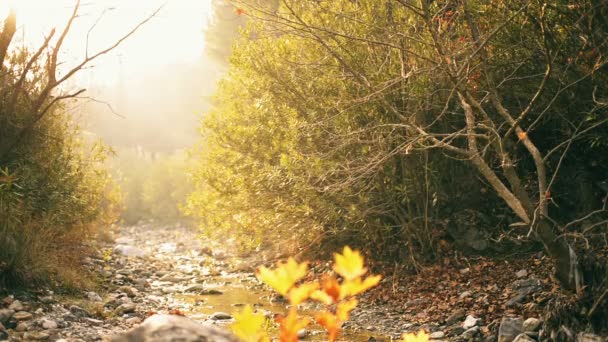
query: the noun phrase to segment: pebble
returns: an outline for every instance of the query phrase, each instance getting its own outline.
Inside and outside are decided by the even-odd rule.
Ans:
[[[443,339],[445,337],[445,333],[442,331],[438,331],[434,332],[429,335],[430,339]]]
[[[523,323],[523,328],[525,332],[533,332],[538,330],[541,324],[541,321],[537,318],[527,318]]]
[[[25,311],[18,311],[20,312],[16,312],[13,316],[13,318],[19,321],[31,320],[33,317],[34,316],[30,313]]]
[[[527,277],[528,275],[528,274],[527,270],[523,269],[517,272],[516,273],[516,277],[520,279],[523,278]]]
[[[0,323],[4,323],[8,322],[15,312],[14,310],[6,309],[0,309]]]
[[[50,335],[44,332],[40,332],[35,331],[31,332],[26,332],[23,337],[24,337],[25,340],[48,340],[50,337]]]
[[[11,304],[9,305],[8,309],[16,312],[25,310],[25,307],[20,300],[16,300]]]
[[[466,330],[478,325],[478,324],[480,320],[479,318],[475,318],[474,316],[468,315],[462,325],[462,327]]]
[[[142,321],[143,320],[139,317],[131,317],[127,319],[126,318],[125,323],[126,323],[130,325],[140,324]]]
[[[29,329],[28,325],[24,322],[19,322],[15,328],[15,331],[20,332],[24,332],[28,330]]]
[[[465,331],[461,336],[466,339],[469,340],[476,336],[479,332],[480,328],[477,326],[475,326]]]
[[[118,315],[121,315],[134,312],[136,308],[136,305],[132,303],[126,303],[120,305],[115,309],[115,313]]]
[[[8,332],[2,323],[0,323],[0,341],[3,340],[8,339],[9,335],[8,336]]]
[[[49,319],[43,319],[42,322],[41,326],[45,329],[48,330],[53,329],[57,329],[59,326],[57,322],[53,320]]]
[[[515,342],[535,342],[535,339],[534,339],[526,334],[524,333],[523,333],[519,335],[512,341]]]
[[[232,315],[229,314],[224,312],[215,312],[211,317],[212,320],[228,320],[233,318]]]
[[[100,295],[95,292],[88,292],[87,295],[88,300],[95,302],[101,302],[103,300]]]

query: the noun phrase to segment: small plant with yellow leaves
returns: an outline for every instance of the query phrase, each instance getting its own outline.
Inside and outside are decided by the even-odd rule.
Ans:
[[[291,307],[287,315],[277,317],[280,333],[279,338],[281,342],[298,342],[298,331],[306,327],[311,322],[311,318],[299,316],[297,306],[309,299],[317,301],[325,305],[325,309],[315,315],[316,322],[327,330],[329,342],[336,341],[341,329],[342,324],[349,319],[350,312],[357,306],[358,302],[356,296],[377,285],[382,277],[378,275],[373,275],[363,278],[368,270],[364,266],[364,260],[361,254],[346,246],[341,254],[335,252],[333,269],[340,279],[333,275],[324,275],[321,281],[316,281],[299,283],[306,275],[308,270],[308,262],[299,263],[290,257],[286,262],[279,262],[274,270],[264,267],[259,268],[256,274],[259,280],[270,286],[289,301]],[[232,326],[233,332],[244,341],[249,342],[269,341],[263,316],[254,314],[252,307],[248,306],[239,313],[235,314],[236,321]]]

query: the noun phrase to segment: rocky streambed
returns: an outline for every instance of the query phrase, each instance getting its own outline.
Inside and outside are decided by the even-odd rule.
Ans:
[[[235,258],[222,245],[196,238],[197,232],[182,226],[139,225],[121,228],[119,236],[113,244],[107,244],[98,254],[85,259],[86,266],[99,278],[100,288],[96,291],[84,291],[78,295],[63,296],[44,289],[5,296],[0,304],[0,341],[42,340],[57,341],[89,341],[108,340],[113,336],[137,327],[148,317],[159,314],[183,315],[194,321],[213,325],[224,326],[233,322],[233,313],[245,305],[251,305],[269,317],[285,312],[287,304],[273,294],[254,277],[254,262]],[[349,324],[345,330],[344,338],[351,341],[362,341],[387,339],[381,323],[383,317],[376,317],[370,314],[368,319],[362,319],[362,324]],[[318,326],[301,332],[303,340],[322,340],[326,337]],[[308,307],[305,311],[314,311],[316,307]]]
[[[106,244],[97,254],[86,259],[85,264],[98,279],[99,286],[96,291],[84,291],[66,296],[44,289],[32,290],[0,297],[0,341],[44,340],[53,341],[141,341],[141,333],[157,334],[146,330],[179,323],[178,333],[191,335],[179,341],[198,341],[195,330],[202,326],[218,326],[220,330],[206,329],[198,333],[220,337],[233,320],[232,313],[249,304],[270,318],[286,311],[287,304],[271,292],[256,279],[253,272],[260,259],[255,256],[245,260],[232,255],[227,245],[196,238],[196,231],[180,226],[162,226],[149,224],[122,228],[119,237],[112,243]],[[362,295],[360,304],[352,313],[351,321],[345,323],[342,339],[346,341],[381,341],[398,340],[403,332],[416,332],[423,329],[430,333],[431,339],[439,341],[529,342],[551,340],[551,336],[543,336],[541,321],[537,314],[525,315],[516,312],[504,313],[503,317],[485,321],[471,301],[482,302],[489,294],[477,298],[470,290],[460,293],[455,300],[443,303],[437,295],[446,284],[435,283],[435,292],[422,297],[411,298],[402,304],[388,302],[378,304],[378,293]],[[534,299],[535,293],[542,294],[542,286],[534,276],[519,272],[514,283],[496,291],[508,294],[506,306],[515,304],[525,306]],[[321,341],[327,338],[320,327],[312,326],[301,332],[301,340]],[[572,338],[584,342],[606,342],[601,336],[581,333]],[[443,307],[446,314],[435,319],[422,319],[436,307]],[[376,293],[397,282],[387,277]],[[312,304],[302,309],[306,315],[319,309]],[[131,338],[112,338],[129,331]],[[471,287],[471,282],[453,285]],[[231,341],[231,338],[220,338],[215,341]],[[486,286],[484,291],[491,293],[494,289]],[[152,339],[161,341],[170,340],[165,337]],[[397,287],[396,292],[409,289]]]

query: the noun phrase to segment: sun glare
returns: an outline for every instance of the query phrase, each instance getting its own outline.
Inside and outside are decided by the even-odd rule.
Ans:
[[[210,0],[82,0],[78,17],[66,41],[63,58],[68,62],[78,60],[86,53],[86,38],[90,29],[88,51],[94,51],[107,47],[162,5],[161,12],[117,50],[103,60],[105,72],[97,72],[106,76],[104,81],[109,81],[112,75],[117,73],[119,69],[131,73],[141,75],[151,68],[156,68],[160,66],[191,62],[202,57],[204,46],[204,31],[210,15]],[[53,28],[61,28],[69,17],[77,0],[10,0],[0,2],[0,15],[4,18],[12,7],[17,13],[18,30],[17,39],[21,40],[25,45],[36,46],[42,42],[46,34]]]

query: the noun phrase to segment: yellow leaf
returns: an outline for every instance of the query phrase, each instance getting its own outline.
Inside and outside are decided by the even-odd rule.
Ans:
[[[333,298],[324,291],[318,290],[316,291],[315,291],[311,294],[310,298],[318,301],[324,304],[329,305],[333,304],[335,302]]]
[[[298,331],[306,327],[310,322],[310,318],[301,318],[299,317],[295,308],[291,308],[287,317],[282,317],[276,318],[280,326],[280,342],[298,342]]]
[[[360,277],[352,280],[345,281],[341,286],[341,298],[345,298],[349,296],[354,296],[359,294],[377,285],[382,278],[380,275],[371,276],[362,281]]]
[[[420,330],[420,331],[417,335],[413,333],[404,333],[402,337],[402,342],[428,342],[429,340],[429,336],[424,330]]]
[[[351,250],[349,246],[345,246],[342,254],[336,253],[334,254],[335,260],[334,270],[343,277],[348,280],[354,279],[363,275],[367,272],[367,269],[363,267],[363,258],[359,252]]]
[[[317,282],[313,283],[307,283],[303,284],[298,287],[292,288],[289,292],[289,297],[288,295],[289,300],[292,305],[297,305],[301,303],[310,298],[311,294],[319,288],[319,284]]]
[[[350,311],[351,311],[357,306],[358,302],[357,298],[353,298],[349,300],[344,302],[340,302],[337,306],[336,311],[336,315],[339,321],[347,321],[349,318]]]
[[[252,307],[248,305],[246,305],[241,312],[234,313],[235,321],[230,327],[233,333],[245,342],[270,342],[265,330],[266,320],[264,316],[260,314],[254,314]]]
[[[301,263],[297,263],[293,258],[289,258],[286,262],[279,262],[276,269],[272,270],[265,267],[264,266],[260,267],[256,273],[257,278],[274,289],[282,295],[286,296],[288,292],[294,285],[298,281],[306,275],[308,263],[307,262]]]

